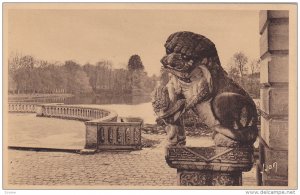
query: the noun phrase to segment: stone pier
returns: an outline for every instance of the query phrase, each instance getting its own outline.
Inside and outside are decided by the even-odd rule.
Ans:
[[[260,12],[260,53],[262,62],[261,63],[261,76],[260,80],[261,84],[261,114],[262,112],[261,122],[259,163],[258,169],[258,185],[275,186],[288,186],[288,105],[289,93],[288,89],[289,79],[289,11],[279,10],[265,10]]]

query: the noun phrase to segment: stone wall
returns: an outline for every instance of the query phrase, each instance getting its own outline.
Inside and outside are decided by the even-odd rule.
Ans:
[[[260,146],[260,153],[258,171],[258,185],[279,186],[288,186],[288,100],[289,94],[288,90],[289,68],[289,11],[279,10],[264,10],[260,12],[259,20],[260,39],[261,71],[261,76],[260,80],[261,86],[260,93],[261,99],[260,108],[263,113],[261,119]]]

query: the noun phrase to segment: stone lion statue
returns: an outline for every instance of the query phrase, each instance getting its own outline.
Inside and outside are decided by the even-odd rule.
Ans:
[[[164,71],[168,72],[169,78],[167,83],[162,83],[154,90],[152,104],[159,120],[161,120],[167,125],[166,129],[170,145],[185,145],[185,139],[184,124],[180,117],[188,110],[192,109],[197,115],[202,122],[215,131],[213,137],[216,146],[233,147],[249,146],[254,143],[258,135],[257,120],[257,113],[255,104],[247,92],[230,78],[227,75],[221,65],[216,48],[213,42],[204,36],[190,32],[183,31],[174,33],[169,36],[165,44],[166,54],[161,60]]]

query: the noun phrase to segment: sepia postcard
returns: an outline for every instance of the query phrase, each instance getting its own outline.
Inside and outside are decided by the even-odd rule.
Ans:
[[[3,190],[31,189],[195,189],[213,189],[268,190],[275,193],[294,194],[298,187],[297,118],[297,72],[297,3],[268,4],[218,3],[207,4],[201,3],[7,3],[3,5],[3,149]]]

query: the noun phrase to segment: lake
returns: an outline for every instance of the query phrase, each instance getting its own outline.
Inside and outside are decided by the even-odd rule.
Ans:
[[[95,104],[100,106],[105,109],[109,109],[113,110],[118,113],[118,116],[123,117],[139,117],[143,119],[144,123],[153,124],[155,123],[156,116],[153,110],[151,102],[151,96],[132,96],[128,95],[120,96],[108,95],[104,96],[96,95],[76,95],[71,97],[65,97],[37,98],[37,97],[30,99],[18,99],[17,101],[35,102],[48,103],[54,103],[77,104],[87,104],[85,105]]]
[[[144,103],[151,102],[151,97],[149,96],[136,96],[128,95],[118,96],[110,94],[106,95],[75,95],[71,97],[40,97],[42,98],[37,97],[29,99],[30,98],[24,99],[18,99],[17,101],[35,102],[50,103],[55,103],[76,104],[119,104],[134,105]]]
[[[99,105],[103,108],[111,109],[117,112],[119,116],[124,117],[139,117],[143,119],[145,123],[151,124],[155,124],[156,115],[153,110],[151,102],[151,96],[134,96],[126,95],[122,96],[106,95],[75,95],[76,96],[68,97],[44,98],[38,98],[22,100],[17,100],[20,101],[36,102],[49,103],[54,103],[77,104],[94,104]],[[254,101],[259,108],[259,99],[254,99]]]

